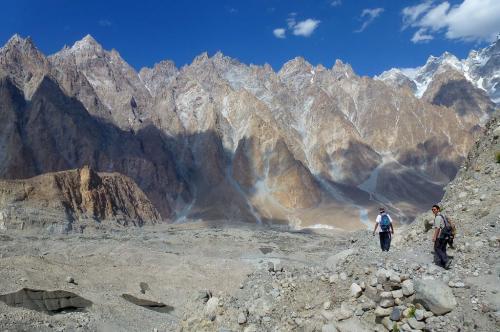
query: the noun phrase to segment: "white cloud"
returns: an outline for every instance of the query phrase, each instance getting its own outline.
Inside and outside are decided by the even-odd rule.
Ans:
[[[296,20],[295,18],[297,14],[293,12],[291,13],[290,13],[288,18],[287,21],[288,28],[291,29],[296,25]]]
[[[444,32],[446,38],[473,41],[494,41],[497,35],[500,31],[500,1],[496,0],[465,0],[461,3],[453,6],[447,1],[442,2],[436,5],[433,1],[427,0],[418,5],[404,8],[402,12],[403,16],[403,28],[412,27],[418,29],[412,39],[413,43],[427,41],[433,38],[433,34]]]
[[[336,7],[341,5],[342,4],[342,0],[332,0],[334,1],[330,1],[332,2],[330,3],[332,7]]]
[[[290,30],[293,35],[298,36],[308,37],[312,35],[321,22],[322,21],[311,18],[306,19],[302,21],[297,22],[297,13],[293,12],[288,15],[288,17],[286,21],[287,25],[287,29],[282,28],[278,28],[273,30],[273,34],[278,38],[286,38],[286,30]]]
[[[321,21],[320,20],[310,19],[310,18],[305,20],[297,23],[293,26],[293,34],[297,36],[309,37],[315,30],[319,25]]]
[[[102,19],[100,20],[99,20],[98,24],[102,27],[108,27],[112,26],[112,22],[110,20],[106,19]]]
[[[410,7],[405,7],[402,12],[403,14],[403,21],[404,25],[403,28],[406,28],[411,25],[424,13],[430,8],[432,4],[432,0],[426,0],[420,4]]]
[[[430,41],[431,40],[435,38],[432,35],[428,34],[426,34],[426,30],[424,29],[420,29],[416,31],[411,40],[413,43],[417,43],[422,42],[422,43]]]
[[[360,29],[359,29],[354,32],[361,32],[365,30],[377,17],[381,15],[384,10],[384,8],[374,8],[372,9],[364,9],[361,14],[360,17],[365,20],[363,24]]]
[[[283,28],[278,28],[273,30],[273,33],[276,38],[284,39],[286,37],[285,35],[285,31],[287,31]]]

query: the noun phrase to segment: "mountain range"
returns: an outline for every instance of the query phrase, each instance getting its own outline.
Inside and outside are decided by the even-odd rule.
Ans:
[[[386,205],[399,221],[407,221],[442,197],[442,189],[454,176],[486,119],[497,108],[500,65],[500,41],[461,60],[447,53],[438,58],[431,57],[424,66],[414,69],[392,69],[374,78],[357,75],[350,65],[337,60],[332,68],[312,65],[302,58],[291,59],[277,73],[268,65],[246,65],[219,52],[211,57],[204,53],[182,68],[167,60],[136,72],[115,50],[107,51],[90,35],[50,56],[43,55],[30,39],[14,35],[0,50],[0,179],[23,179],[46,173],[80,168],[86,165],[100,172],[119,172],[133,179],[151,201],[163,220],[180,221],[185,218],[220,219],[283,223],[298,227],[317,225],[352,229],[363,227],[379,205]]]

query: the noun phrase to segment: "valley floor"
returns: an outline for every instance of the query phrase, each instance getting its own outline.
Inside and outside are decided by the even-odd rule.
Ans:
[[[12,293],[24,288],[53,291],[62,290],[74,293],[94,303],[83,312],[60,311],[49,314],[0,303],[0,331],[280,331],[354,331],[387,331],[371,307],[361,301],[371,301],[364,295],[358,299],[352,297],[349,290],[352,283],[368,283],[382,269],[413,278],[432,278],[464,282],[466,287],[452,289],[458,301],[458,307],[450,313],[436,318],[426,325],[434,331],[492,331],[498,328],[498,283],[498,276],[489,274],[487,267],[476,276],[467,276],[464,270],[454,269],[448,272],[434,266],[431,261],[430,248],[424,243],[408,248],[397,233],[390,253],[379,252],[378,237],[373,237],[370,231],[335,233],[323,230],[282,231],[248,225],[228,225],[194,222],[178,225],[164,225],[87,234],[51,235],[9,231],[0,234],[0,294]],[[122,294],[165,304],[164,310],[154,311],[126,301]],[[488,304],[489,310],[480,309],[473,303]]]

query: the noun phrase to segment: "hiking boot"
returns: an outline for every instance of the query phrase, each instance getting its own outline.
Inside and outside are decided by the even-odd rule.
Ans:
[[[452,259],[448,259],[448,260],[444,267],[446,270],[449,270],[451,266],[452,262]]]

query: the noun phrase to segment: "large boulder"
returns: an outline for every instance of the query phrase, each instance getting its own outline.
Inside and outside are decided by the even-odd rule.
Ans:
[[[440,280],[430,279],[422,279],[418,280],[415,280],[414,284],[416,293],[414,303],[420,303],[427,309],[438,315],[443,315],[453,310],[457,304],[456,300],[452,292],[451,288]]]

